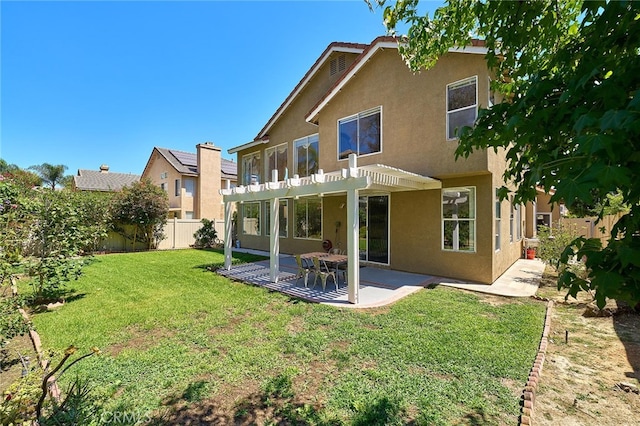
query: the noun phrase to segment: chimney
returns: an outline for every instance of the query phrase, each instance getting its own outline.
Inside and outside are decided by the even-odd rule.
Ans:
[[[205,142],[196,145],[198,174],[198,178],[196,195],[197,199],[196,203],[197,215],[198,219],[206,218],[211,219],[221,219],[220,210],[222,203],[222,199],[219,193],[221,182],[221,148],[217,147],[211,142]]]
[[[100,167],[100,172],[103,173],[108,173],[109,169],[109,166],[105,164],[102,164]]]

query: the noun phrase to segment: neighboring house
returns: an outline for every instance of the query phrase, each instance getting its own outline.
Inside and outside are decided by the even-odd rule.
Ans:
[[[80,169],[77,171],[77,175],[73,177],[72,189],[82,191],[94,191],[101,192],[120,191],[122,188],[140,180],[140,175],[109,172],[109,165],[101,165],[99,171]]]
[[[490,86],[491,77],[484,58],[486,49],[480,40],[464,48],[452,49],[430,70],[412,74],[399,54],[397,39],[385,36],[375,39],[371,44],[331,43],[254,139],[228,151],[238,155],[240,186],[223,192],[227,206],[240,201],[238,237],[242,247],[269,250],[272,254],[272,280],[278,264],[272,253],[301,253],[321,250],[328,245],[345,249],[351,258],[384,268],[490,283],[500,276],[521,256],[525,225],[524,208],[496,199],[497,189],[502,186],[506,160],[504,150],[478,150],[467,158],[455,159],[457,128],[475,123],[479,107],[490,107],[494,101]],[[357,265],[349,262],[349,301],[358,303],[359,275]],[[278,170],[277,183],[271,183],[273,170]]]
[[[196,153],[187,152],[176,150],[154,147],[150,157],[144,169],[142,177],[147,178],[168,192],[170,206],[169,217],[181,219],[222,219],[224,208],[219,192],[221,188],[235,187],[237,180],[237,166],[235,162],[221,158],[221,149],[210,142],[196,145]]]

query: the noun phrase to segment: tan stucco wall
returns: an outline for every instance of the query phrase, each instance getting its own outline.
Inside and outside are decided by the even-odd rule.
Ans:
[[[339,119],[382,105],[382,153],[358,157],[358,165],[385,164],[416,173],[441,179],[444,188],[474,186],[476,190],[476,251],[472,253],[442,251],[441,190],[401,192],[390,193],[390,268],[394,269],[488,283],[492,282],[520,257],[520,242],[509,244],[509,208],[507,200],[502,203],[501,246],[496,252],[494,230],[495,188],[502,185],[501,177],[505,166],[504,153],[478,151],[467,159],[455,160],[456,140],[446,140],[446,85],[477,74],[479,105],[486,106],[488,98],[488,75],[483,55],[453,53],[443,57],[433,69],[414,75],[408,70],[394,48],[376,53],[367,64],[319,114],[319,126],[306,123],[304,117],[318,101],[328,86],[320,80],[328,75],[328,70],[319,72],[308,88],[292,104],[270,131],[268,144],[238,152],[240,165],[244,154],[261,151],[263,182],[264,178],[265,148],[287,143],[290,176],[293,163],[293,140],[316,133],[320,133],[320,166],[326,173],[347,167],[347,160],[338,160],[337,123]],[[323,200],[323,239],[330,239],[336,247],[346,249],[346,210],[339,207],[347,201],[345,196],[326,196]],[[293,223],[290,219],[289,237],[280,239],[280,253],[297,253],[320,250],[322,242],[292,239]],[[240,228],[239,235],[242,246],[269,251],[269,237],[244,235]],[[293,201],[289,201],[289,217],[293,219]],[[341,221],[337,234],[335,223]],[[263,222],[262,230],[269,225]]]
[[[293,140],[318,133],[318,126],[307,122],[303,119],[309,111],[337,80],[341,73],[330,76],[330,64],[331,60],[341,55],[345,55],[346,67],[350,66],[358,55],[334,51],[307,84],[304,89],[289,106],[286,111],[272,126],[269,131],[269,144],[251,148],[238,152],[238,163],[242,165],[242,157],[259,151],[262,164],[260,171],[261,181],[270,180],[272,176],[267,176],[266,165],[265,149],[286,143],[288,144],[287,160],[290,177],[294,175],[294,165]],[[239,181],[242,182],[243,173],[239,170]],[[280,175],[279,179],[284,178]]]
[[[160,154],[154,150],[143,173],[142,178],[150,178],[153,183],[159,186],[165,182],[170,206],[170,217],[186,218],[187,212],[193,212],[193,219],[205,218],[222,220],[224,216],[224,207],[219,190],[227,182],[221,178],[221,152],[219,147],[207,144],[198,144],[195,149],[204,157],[198,167],[205,175],[204,179],[200,179],[198,175],[183,175],[177,172],[173,166]],[[185,190],[185,182],[188,178],[194,181],[195,196],[187,196]],[[175,195],[175,179],[180,179],[180,195]],[[168,173],[166,178],[160,178],[164,172]]]
[[[478,78],[478,100],[481,105],[486,105],[488,96],[488,74],[482,55],[468,54],[450,54],[442,58],[433,69],[413,75],[401,59],[396,49],[388,49],[375,54],[370,60],[330,102],[319,114],[320,141],[321,147],[320,166],[326,171],[347,167],[347,160],[338,160],[338,120],[375,107],[382,106],[382,152],[357,158],[359,165],[376,164],[387,164],[412,172],[435,177],[470,174],[488,170],[486,155],[482,152],[475,153],[469,159],[454,161],[457,140],[446,140],[446,85],[477,74]]]
[[[181,187],[184,185],[183,180],[183,176],[176,171],[161,154],[154,150],[148,163],[143,173],[142,178],[149,178],[155,184],[159,186],[164,183],[166,187],[170,208],[180,218],[185,218],[186,211],[193,211],[193,200],[189,197],[185,197],[182,193],[179,197],[175,195],[175,180],[179,178]],[[161,178],[162,173],[167,173],[167,178]]]

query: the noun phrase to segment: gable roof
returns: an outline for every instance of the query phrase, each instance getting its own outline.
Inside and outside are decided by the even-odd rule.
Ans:
[[[181,174],[185,175],[198,176],[197,158],[197,154],[183,151],[157,147],[153,148],[164,158],[169,162],[172,167]],[[221,166],[222,178],[226,178],[233,179],[237,177],[237,164],[231,160],[221,159]]]
[[[274,124],[297,97],[334,52],[354,53],[361,54],[367,46],[367,44],[340,42],[332,42],[319,57],[279,107],[254,139],[254,140],[245,144],[229,149],[228,153],[232,154],[237,152],[260,144],[269,142],[268,136],[268,132]]]
[[[317,124],[317,117],[319,113],[340,91],[368,62],[378,51],[391,48],[398,49],[399,45],[403,40],[393,36],[380,36],[372,42],[340,77],[328,91],[317,103],[305,117],[306,122]],[[484,41],[473,39],[470,46],[466,46],[461,48],[451,48],[448,52],[457,53],[487,54],[487,50],[484,46]]]
[[[359,55],[350,66],[338,79],[305,117],[306,121],[316,125],[317,116],[320,111],[351,79],[361,68],[365,66],[370,58],[379,51],[386,48],[397,48],[402,39],[394,36],[379,36],[369,44],[334,42],[329,45],[312,66],[260,131],[253,141],[229,149],[227,153],[232,154],[262,144],[269,143],[268,132],[274,124],[303,90],[333,52],[344,52],[355,53]],[[469,46],[449,49],[449,52],[456,53],[487,54],[487,50],[483,40],[472,39]]]
[[[183,151],[156,147],[154,147],[171,165],[173,167],[181,174],[196,175],[198,174],[197,165],[197,158],[196,154]]]
[[[79,169],[76,176],[73,177],[75,189],[89,191],[120,191],[122,188],[140,180],[140,175],[131,174],[108,172],[104,172],[92,170]]]

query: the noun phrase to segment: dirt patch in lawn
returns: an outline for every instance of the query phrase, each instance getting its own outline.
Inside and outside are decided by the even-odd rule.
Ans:
[[[548,267],[537,295],[554,300],[548,348],[541,378],[538,386],[533,414],[533,425],[637,425],[640,408],[640,394],[636,393],[640,387],[640,316],[627,306],[610,301],[603,312],[595,309],[588,294],[580,294],[578,299],[569,298],[565,303],[565,292],[556,290],[556,276]]]
[[[130,338],[121,343],[115,344],[105,348],[103,352],[115,357],[124,350],[129,349],[133,349],[142,351],[147,350],[156,345],[159,341],[174,336],[175,332],[162,328],[154,328],[150,330],[143,330],[137,327],[129,327]]]

